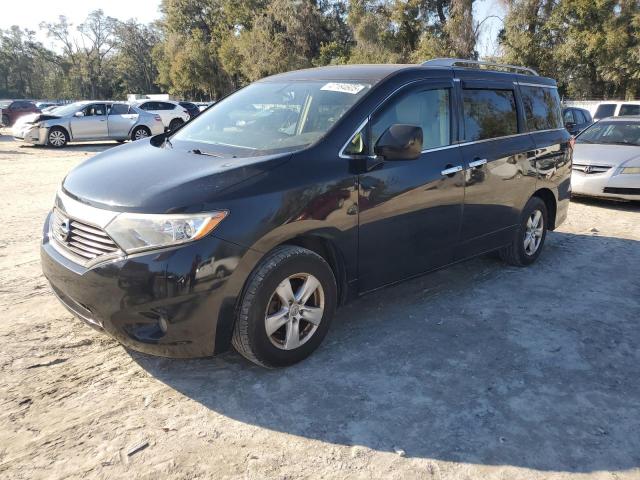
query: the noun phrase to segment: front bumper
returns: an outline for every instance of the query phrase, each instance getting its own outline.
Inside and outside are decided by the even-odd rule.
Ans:
[[[51,243],[47,217],[41,249],[41,261],[43,272],[60,301],[76,316],[94,328],[103,331],[132,349],[150,354],[169,357],[198,357],[209,356],[225,349],[228,345],[233,325],[236,299],[240,292],[246,274],[240,266],[241,260],[247,253],[247,249],[209,235],[199,241],[168,249],[144,253],[106,262],[87,269],[73,262],[61,254]]]
[[[14,126],[12,130],[12,135],[15,140],[36,145],[46,145],[47,129],[38,127],[30,124],[23,124],[18,126]]]
[[[572,171],[571,183],[572,193],[576,195],[590,196],[626,200],[640,200],[640,174],[621,174],[617,173],[617,168],[613,167],[609,171],[602,173],[584,173],[577,170]]]

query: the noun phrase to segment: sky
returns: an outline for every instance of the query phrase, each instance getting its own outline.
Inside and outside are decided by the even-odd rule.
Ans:
[[[134,18],[143,23],[150,22],[160,17],[158,9],[161,0],[56,0],[27,0],[28,7],[16,0],[0,0],[0,28],[5,29],[13,25],[38,31],[38,24],[43,21],[50,22],[56,21],[59,15],[65,15],[72,24],[76,25],[82,22],[92,10],[102,9],[106,15],[123,20]],[[489,18],[482,25],[479,38],[478,47],[481,57],[497,53],[497,35],[502,25],[501,19]],[[476,21],[481,21],[488,16],[493,15],[504,18],[504,10],[498,0],[475,0],[474,5],[474,14]],[[45,45],[52,47],[43,32],[39,32],[38,37]]]

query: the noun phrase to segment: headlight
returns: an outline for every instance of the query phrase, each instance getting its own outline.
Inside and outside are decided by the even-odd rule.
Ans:
[[[216,211],[199,214],[145,214],[123,213],[119,215],[104,229],[118,245],[128,253],[144,250],[181,244],[200,239],[212,231],[229,213],[225,211]]]
[[[625,174],[640,174],[640,167],[626,167],[622,168],[620,173]]]

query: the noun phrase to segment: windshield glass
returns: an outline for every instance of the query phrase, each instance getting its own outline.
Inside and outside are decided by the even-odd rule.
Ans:
[[[225,150],[237,148],[246,150],[254,155],[296,150],[304,147],[320,139],[369,89],[371,85],[357,82],[307,81],[260,82],[252,84],[221,101],[181,129],[171,138],[172,142],[179,141],[198,142],[221,147]],[[217,151],[213,147],[206,150]]]
[[[582,134],[577,137],[576,142],[581,143],[613,144],[634,145],[640,145],[640,122],[629,122],[618,121],[614,122],[599,122],[586,129]]]
[[[84,105],[85,104],[79,103],[73,103],[68,105],[57,107],[55,110],[55,115],[62,116],[66,116],[74,114],[77,111],[81,109]]]

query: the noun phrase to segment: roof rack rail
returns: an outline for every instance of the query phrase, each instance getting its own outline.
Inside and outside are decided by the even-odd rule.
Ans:
[[[530,75],[538,76],[539,74],[533,69],[526,67],[491,62],[451,58],[438,58],[424,61],[421,65],[430,66],[452,67],[473,68],[482,68],[491,69],[499,71],[508,71]]]

